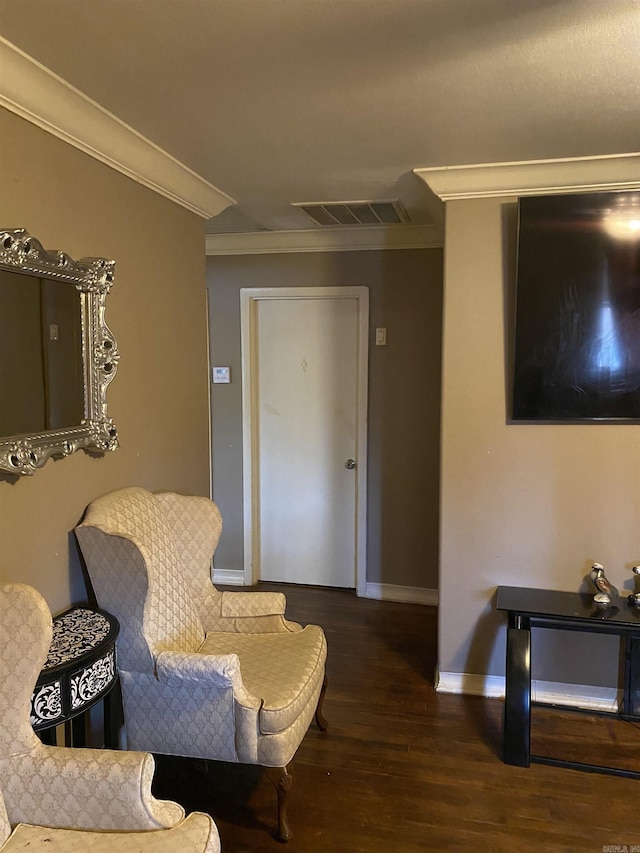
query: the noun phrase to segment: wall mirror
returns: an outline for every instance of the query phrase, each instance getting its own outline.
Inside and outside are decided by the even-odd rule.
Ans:
[[[116,342],[105,321],[105,300],[113,282],[114,262],[99,257],[75,261],[61,251],[48,251],[24,229],[0,231],[0,471],[29,476],[51,459],[66,456],[81,448],[104,453],[118,447],[117,429],[107,414],[106,390],[115,375],[119,358]]]

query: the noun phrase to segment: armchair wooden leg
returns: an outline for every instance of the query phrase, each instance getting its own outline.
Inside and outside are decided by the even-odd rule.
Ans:
[[[328,679],[326,674],[325,674],[323,683],[319,697],[315,715],[316,724],[321,731],[326,731],[328,727],[328,723],[322,713],[322,708],[328,684]]]
[[[288,842],[292,836],[287,817],[286,806],[287,795],[293,780],[291,763],[285,767],[265,768],[268,777],[276,789],[277,794],[278,812],[278,822],[277,837],[280,842]]]

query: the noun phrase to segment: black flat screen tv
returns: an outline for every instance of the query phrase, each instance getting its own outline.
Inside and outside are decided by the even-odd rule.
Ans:
[[[640,193],[624,191],[524,197],[519,200],[518,246],[512,413],[512,420],[559,422],[640,420]]]

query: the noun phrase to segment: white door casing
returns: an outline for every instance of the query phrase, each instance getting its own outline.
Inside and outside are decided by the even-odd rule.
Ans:
[[[243,421],[244,582],[248,585],[261,578],[301,582],[299,570],[304,563],[315,583],[356,587],[359,595],[366,593],[366,480],[368,332],[368,288],[249,288],[241,290]],[[285,527],[272,510],[282,498],[283,507],[291,495]],[[279,426],[289,413],[296,424],[295,436]],[[303,333],[304,324],[325,332],[320,340]],[[272,501],[260,501],[261,479]],[[344,465],[349,457],[357,461],[355,470],[347,470]],[[303,411],[290,407],[304,395]],[[352,568],[345,573],[344,560],[351,561]]]

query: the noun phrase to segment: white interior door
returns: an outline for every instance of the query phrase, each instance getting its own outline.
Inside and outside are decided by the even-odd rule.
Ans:
[[[345,587],[356,587],[359,549],[359,502],[364,449],[361,403],[363,378],[360,361],[362,353],[362,307],[357,296],[300,296],[281,289],[278,298],[254,299],[252,323],[253,449],[252,457],[253,481],[253,576],[264,580]]]

